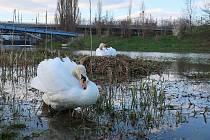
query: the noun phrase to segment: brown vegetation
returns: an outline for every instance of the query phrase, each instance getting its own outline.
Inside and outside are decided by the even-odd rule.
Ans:
[[[93,74],[98,74],[106,76],[108,76],[107,78],[112,79],[110,80],[116,79],[120,80],[125,79],[129,80],[129,78],[133,77],[134,79],[137,75],[139,77],[143,76],[142,77],[149,75],[153,73],[159,73],[163,70],[164,66],[164,65],[161,64],[161,62],[148,61],[140,59],[133,59],[129,57],[121,55],[116,56],[118,57],[93,57],[87,56],[80,59],[80,63],[84,65],[85,65],[86,68],[88,73]]]

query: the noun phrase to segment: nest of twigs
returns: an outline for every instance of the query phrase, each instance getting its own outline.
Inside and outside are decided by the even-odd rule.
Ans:
[[[123,77],[125,78],[139,76],[145,76],[149,75],[153,73],[160,73],[164,66],[159,63],[161,62],[157,62],[139,59],[133,59],[129,57],[121,55],[116,56],[118,57],[103,57],[87,56],[80,59],[80,64],[83,64],[86,68],[88,73],[93,74],[99,74],[111,76],[112,78],[117,76],[118,77]]]

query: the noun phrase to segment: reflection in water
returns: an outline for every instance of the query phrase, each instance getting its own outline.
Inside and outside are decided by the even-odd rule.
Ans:
[[[206,73],[210,72],[210,64],[196,63],[192,63],[186,62],[182,60],[176,60],[176,61],[172,63],[171,68],[169,69],[170,71],[175,72],[181,75],[184,73],[188,73],[188,74],[196,72]]]
[[[48,130],[43,133],[38,139],[50,139],[54,140],[60,139],[58,140],[73,139],[96,139],[97,134],[96,133],[95,129],[97,125],[96,123],[85,120],[81,113],[77,113],[72,116],[73,115],[69,112],[60,112],[59,114],[55,115],[52,117],[47,116]]]

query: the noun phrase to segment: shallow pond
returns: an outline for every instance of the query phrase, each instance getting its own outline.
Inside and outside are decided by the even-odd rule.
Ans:
[[[168,60],[174,62],[161,75],[153,75],[143,78],[130,79],[130,82],[125,82],[100,85],[101,97],[97,105],[86,108],[77,108],[73,115],[68,112],[58,112],[55,114],[49,114],[46,109],[42,107],[41,93],[31,88],[29,83],[31,78],[35,76],[36,68],[32,67],[23,68],[21,67],[1,67],[0,72],[1,76],[0,85],[0,138],[23,139],[50,139],[54,140],[61,139],[140,139],[206,139],[210,137],[209,131],[210,127],[209,121],[210,101],[210,56],[207,54],[164,54],[150,53],[134,57],[142,57],[145,59],[155,58],[155,60]]]
[[[178,60],[187,61],[192,63],[196,63],[209,64],[210,62],[210,54],[208,53],[170,53],[152,52],[132,52],[118,51],[117,53],[121,55],[126,55],[132,58],[142,58],[147,60],[164,61],[174,61]],[[80,51],[75,51],[74,53],[77,55],[91,55],[91,51],[82,50]],[[94,55],[96,54],[94,50],[92,53],[92,55]]]

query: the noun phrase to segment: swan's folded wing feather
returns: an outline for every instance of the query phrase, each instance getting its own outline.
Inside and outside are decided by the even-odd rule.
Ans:
[[[110,52],[111,57],[112,56],[116,56],[117,54],[116,49],[115,49],[111,47],[109,48]]]
[[[70,66],[67,68],[64,63],[65,62],[62,62],[60,58],[54,58],[56,59],[51,59],[43,61],[39,64],[37,71],[37,77],[33,80],[32,81],[32,87],[36,88],[44,92],[57,92],[65,90],[67,90],[76,83],[73,82],[77,79],[74,76],[73,78],[71,71],[68,69],[72,68]]]
[[[66,69],[71,73],[72,73],[74,69],[77,65],[74,61],[70,60],[69,57],[64,58],[62,59],[63,61],[63,63]]]

